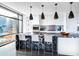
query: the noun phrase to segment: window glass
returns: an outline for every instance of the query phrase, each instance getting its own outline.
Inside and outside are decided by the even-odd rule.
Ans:
[[[12,19],[7,17],[1,16],[0,17],[0,36],[9,34],[18,33],[18,20]]]

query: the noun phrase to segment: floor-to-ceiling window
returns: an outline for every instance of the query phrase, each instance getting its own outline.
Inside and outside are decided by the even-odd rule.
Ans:
[[[24,32],[22,31],[23,29],[22,30],[23,24],[23,15],[21,13],[17,12],[12,9],[11,9],[8,7],[4,5],[0,5],[0,44],[2,44],[7,41],[14,40],[15,40],[15,35],[19,33],[20,33]]]

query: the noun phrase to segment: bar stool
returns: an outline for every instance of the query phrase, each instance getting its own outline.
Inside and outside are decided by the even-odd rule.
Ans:
[[[26,43],[26,55],[29,55],[27,56],[32,55],[31,52],[31,48],[32,40],[32,36],[30,35],[25,35]]]
[[[39,38],[37,34],[33,34],[32,37],[32,42],[31,46],[32,50],[32,55],[38,55],[39,53],[38,54],[39,42]]]
[[[49,56],[47,55],[51,56],[52,54],[52,48],[53,50],[52,45],[53,45],[52,42],[52,35],[46,34],[44,34],[45,38],[45,55]]]
[[[26,53],[26,43],[25,34],[21,33],[19,35],[20,43],[19,41],[20,45],[20,54],[24,55],[25,57]]]
[[[44,35],[39,35],[39,55],[43,56],[44,54],[45,56],[45,46]]]
[[[20,49],[21,49],[25,50],[26,46],[26,43],[25,34],[21,33],[19,34],[20,44]]]
[[[24,37],[23,33],[19,33],[21,34],[17,34],[16,37],[16,49],[17,51],[18,49],[17,54],[22,54],[23,55],[24,54],[25,56],[25,51],[26,53],[25,48],[26,45],[24,44],[26,44],[25,39],[25,35]],[[18,51],[19,51],[19,52],[18,53]]]
[[[19,50],[20,46],[19,41],[19,35],[17,33],[16,38],[16,50]]]
[[[25,35],[26,41],[26,50],[31,51],[31,47],[32,39],[31,35]]]
[[[53,46],[53,55],[56,56],[58,55],[58,37],[56,36],[52,36],[52,40]]]

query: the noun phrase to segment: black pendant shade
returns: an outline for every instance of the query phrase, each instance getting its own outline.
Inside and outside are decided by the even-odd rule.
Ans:
[[[68,18],[70,19],[74,18],[74,16],[73,11],[70,11]]]
[[[58,11],[56,11],[55,10],[54,19],[58,19],[59,17],[57,12]],[[56,10],[57,10],[57,5],[59,4],[55,3],[55,6]]]
[[[72,10],[72,6],[73,2],[70,2],[71,8],[71,10],[68,17],[70,19],[74,18],[74,14]]]
[[[41,19],[45,19],[45,16],[43,12],[42,11],[41,18]]]
[[[54,19],[58,19],[59,17],[57,12],[55,12],[54,17]]]
[[[33,20],[33,16],[31,12],[29,18],[31,20]]]

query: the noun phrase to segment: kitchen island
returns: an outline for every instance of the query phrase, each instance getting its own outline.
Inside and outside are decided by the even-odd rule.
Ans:
[[[79,55],[79,38],[78,37],[76,38],[71,37],[73,38],[64,37],[66,38],[62,37],[59,37],[58,40],[58,54],[66,55],[70,55],[73,56],[71,55],[75,56]]]

